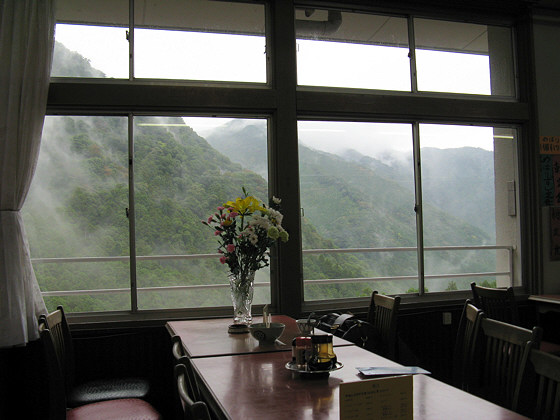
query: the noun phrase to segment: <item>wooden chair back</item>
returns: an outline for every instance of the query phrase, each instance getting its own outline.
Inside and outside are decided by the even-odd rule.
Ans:
[[[380,341],[379,346],[376,346],[382,356],[395,360],[397,357],[397,320],[401,297],[392,297],[384,295],[380,295],[377,291],[373,291],[370,302],[367,320],[375,329],[377,334],[376,338]]]
[[[474,305],[484,311],[485,315],[489,318],[516,325],[520,325],[520,319],[513,289],[512,287],[504,288],[491,288],[479,286],[473,282],[471,285]]]
[[[472,391],[477,381],[476,373],[473,368],[475,360],[474,360],[477,349],[480,321],[483,314],[482,310],[473,305],[470,300],[466,300],[463,309],[459,323],[454,352],[453,365],[453,374],[455,386],[466,391]]]
[[[150,392],[150,383],[146,378],[128,377],[107,378],[85,381],[78,384],[75,378],[75,360],[73,342],[68,323],[62,306],[58,306],[57,310],[47,315],[42,315],[39,320],[39,327],[50,331],[55,352],[59,365],[63,381],[62,388],[65,392],[65,403],[69,407],[76,407],[98,401],[117,399],[133,398],[146,399]]]
[[[179,335],[174,335],[171,337],[172,345],[172,351],[173,357],[176,363],[181,357],[187,356],[187,355],[183,347],[183,344],[181,339]]]
[[[189,391],[188,367],[181,363],[175,365],[174,370],[177,386],[177,391],[183,407],[184,420],[209,420],[211,419],[209,411],[206,405],[203,401],[194,401]]]
[[[56,349],[56,337],[47,326],[46,322],[39,322],[39,332],[43,355],[42,365],[46,378],[48,402],[48,409],[43,418],[50,420],[60,420],[73,419],[77,420],[104,419],[124,420],[134,418],[148,420],[161,420],[162,416],[151,404],[143,400],[135,398],[125,398],[99,401],[91,404],[86,404],[76,408],[68,409],[63,375]]]
[[[506,408],[514,410],[516,409],[521,381],[532,349],[537,348],[540,343],[542,331],[538,326],[530,330],[482,316],[480,323],[482,337],[484,344],[484,352],[480,368],[480,389],[482,397]]]
[[[43,359],[41,365],[46,378],[46,382],[48,389],[48,419],[52,420],[57,419],[66,419],[66,402],[64,380],[56,350],[55,338],[51,331],[47,328],[46,323],[43,322],[39,324],[39,332],[42,349],[42,353]]]
[[[175,364],[182,364],[186,366],[186,370],[187,376],[186,384],[188,391],[188,393],[192,400],[197,401],[201,400],[201,397],[196,378],[192,365],[190,357],[189,358],[184,350],[183,345],[180,337],[177,335],[172,336],[172,337],[172,352]]]
[[[530,359],[537,377],[537,395],[535,403],[535,411],[533,417],[534,420],[556,419],[560,419],[560,357],[539,350],[533,349],[530,355]]]
[[[74,350],[70,331],[64,311],[62,306],[58,306],[56,310],[46,315],[42,315],[39,320],[40,324],[44,324],[46,328],[50,330],[52,337],[54,348],[60,367],[64,381],[66,391],[68,392],[74,387],[75,373],[75,369]]]

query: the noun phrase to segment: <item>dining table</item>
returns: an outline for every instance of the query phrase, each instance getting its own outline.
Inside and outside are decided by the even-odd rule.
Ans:
[[[178,335],[181,339],[186,355],[192,358],[230,355],[250,353],[256,353],[284,351],[291,351],[293,339],[301,334],[294,318],[284,315],[271,315],[271,322],[283,323],[285,327],[281,336],[273,343],[261,343],[249,333],[228,333],[228,327],[232,322],[231,318],[214,318],[199,320],[180,320],[167,322],[166,327],[171,336]],[[333,347],[354,345],[353,343],[333,335]],[[328,334],[316,328],[314,334]],[[255,322],[262,322],[258,318]]]
[[[534,302],[537,309],[539,313],[543,313],[549,311],[560,312],[560,294],[541,294],[537,295],[530,295],[527,300]]]
[[[262,345],[249,334],[228,334],[229,319],[216,319],[169,321],[166,326],[170,334],[180,336],[185,350],[191,359],[191,366],[196,376],[198,387],[214,418],[226,420],[244,420],[259,419],[275,420],[340,419],[340,384],[362,381],[375,381],[377,377],[364,376],[357,368],[372,367],[403,368],[400,364],[364,349],[338,337],[333,337],[333,347],[338,363],[336,370],[320,374],[294,371],[292,363],[291,340],[300,334],[294,319],[283,315],[272,315],[272,322],[283,322],[286,326],[284,332],[276,343]],[[515,420],[528,419],[521,415],[438,380],[427,374],[414,374],[412,378],[412,410],[414,420],[454,419]],[[326,334],[316,329],[316,334]]]
[[[354,345],[334,348],[337,358],[343,366],[325,376],[294,372],[285,366],[291,361],[291,354],[287,352],[260,353],[199,358],[192,359],[192,365],[199,379],[199,387],[215,416],[220,419],[240,420],[259,419],[275,420],[340,419],[339,392],[341,383],[369,380],[358,371],[357,367],[399,367],[397,363]],[[482,419],[486,420],[527,419],[521,415],[435,379],[426,374],[413,375],[413,415],[415,420],[434,420],[444,419],[463,420]]]

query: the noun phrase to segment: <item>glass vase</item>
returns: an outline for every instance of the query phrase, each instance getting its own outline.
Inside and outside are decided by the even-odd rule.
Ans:
[[[251,309],[253,298],[255,271],[250,271],[245,274],[229,274],[229,280],[231,288],[231,295],[234,313],[233,322],[235,324],[239,324],[250,325],[252,321]]]

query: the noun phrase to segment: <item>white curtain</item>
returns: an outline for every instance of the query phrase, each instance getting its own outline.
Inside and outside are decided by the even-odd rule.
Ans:
[[[37,326],[38,316],[46,310],[30,260],[29,249],[20,212],[29,189],[36,165],[45,113],[54,40],[55,11],[54,0],[0,0],[0,347],[10,347],[23,345],[38,338]]]

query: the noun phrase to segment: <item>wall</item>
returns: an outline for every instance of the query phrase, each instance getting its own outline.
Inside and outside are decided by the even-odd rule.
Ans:
[[[560,10],[553,13],[549,10],[535,11],[533,23],[534,27],[534,39],[538,117],[538,136],[560,136],[560,48]],[[543,293],[560,293],[560,261],[550,261],[550,238],[549,207],[542,206],[541,210],[543,234],[542,242],[543,246]]]

